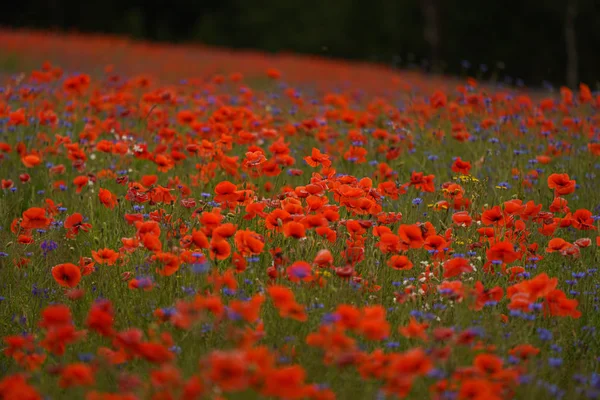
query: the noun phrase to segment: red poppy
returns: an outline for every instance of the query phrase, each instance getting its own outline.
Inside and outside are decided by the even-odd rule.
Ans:
[[[45,209],[36,207],[32,207],[23,212],[22,216],[21,227],[25,229],[44,229],[48,227],[51,223],[51,219],[47,217],[47,213]]]
[[[490,209],[483,211],[481,218],[481,222],[485,225],[492,225],[503,226],[510,220],[506,217],[504,215],[500,207],[499,206],[495,206]]]
[[[423,233],[420,226],[415,224],[411,225],[402,224],[399,228],[398,234],[400,238],[404,244],[411,248],[421,248],[424,243]]]
[[[313,261],[313,263],[317,266],[321,268],[329,268],[333,267],[333,265],[334,259],[332,254],[329,250],[325,249],[318,251]]]
[[[463,161],[460,157],[457,157],[454,161],[451,168],[453,172],[459,173],[463,174],[468,175],[471,169],[471,163],[467,161]]]
[[[63,368],[60,374],[59,385],[62,388],[68,388],[76,386],[90,386],[94,384],[95,380],[93,368],[89,364],[81,363],[74,363],[68,365]]]
[[[580,209],[565,218],[568,219],[572,222],[573,227],[580,230],[595,230],[594,221],[592,217],[592,213],[586,209]]]
[[[266,375],[264,386],[261,392],[264,396],[271,397],[275,397],[293,399],[300,399],[306,397],[307,390],[304,382],[306,374],[303,368],[298,365],[291,365],[272,370]]]
[[[510,263],[515,261],[520,258],[520,254],[514,250],[514,246],[511,242],[507,241],[497,242],[486,251],[486,256],[489,261],[502,261],[502,263]]]
[[[571,180],[568,174],[558,174],[554,173],[549,176],[547,181],[549,189],[554,189],[555,196],[559,196],[566,195],[573,193],[575,190],[576,180]]]
[[[552,238],[548,243],[546,250],[547,253],[558,252],[560,252],[570,246],[571,246],[571,244],[563,239],[559,238]]]
[[[454,213],[452,216],[452,220],[456,225],[461,226],[465,226],[467,227],[471,225],[473,220],[467,211],[461,211]]]
[[[119,253],[107,248],[104,248],[97,251],[92,251],[92,256],[95,261],[99,264],[105,264],[110,266],[114,265],[119,258]]]
[[[451,278],[462,274],[463,273],[468,273],[473,271],[473,267],[472,267],[467,259],[459,257],[453,258],[447,261],[443,265],[443,271],[444,269],[443,278]]]
[[[428,341],[428,337],[426,333],[426,329],[430,326],[426,323],[418,323],[416,319],[411,316],[408,326],[400,327],[399,330],[400,334],[407,338],[418,338],[424,341]]]
[[[231,352],[213,351],[210,355],[208,359],[209,366],[208,379],[217,386],[221,390],[225,392],[237,392],[242,391],[248,387],[250,383],[250,375],[248,372],[248,367],[244,357],[240,352]]]
[[[309,166],[314,167],[321,165],[324,167],[329,167],[331,164],[331,162],[328,155],[326,154],[321,153],[319,149],[313,148],[312,151],[311,156],[308,156],[304,158],[304,159]]]
[[[116,195],[115,195],[108,190],[103,188],[99,188],[99,193],[98,195],[101,203],[106,207],[110,209],[113,209],[117,204],[117,199]]]
[[[91,224],[83,222],[83,216],[79,213],[75,213],[65,218],[64,226],[68,231],[66,236],[70,238],[74,237],[78,234],[80,230],[87,232],[92,228]]]
[[[393,255],[388,262],[388,266],[389,266],[394,269],[399,270],[409,270],[413,268],[413,263],[406,256],[402,255]]]
[[[52,275],[55,280],[58,284],[62,286],[71,288],[77,286],[80,281],[82,276],[81,271],[79,267],[73,264],[69,263],[65,263],[63,264],[58,264],[52,268]]]
[[[87,327],[103,336],[112,336],[114,332],[113,330],[114,318],[114,310],[109,300],[99,300],[93,305],[88,314],[86,322]]]
[[[229,257],[231,253],[231,248],[230,244],[226,241],[222,239],[215,239],[213,238],[210,243],[210,258],[218,260],[223,260]]]
[[[296,239],[300,239],[305,237],[305,228],[303,224],[298,222],[292,221],[290,221],[283,226],[283,231],[285,236],[287,237],[291,237]]]
[[[234,241],[237,249],[243,256],[248,256],[261,254],[263,250],[265,245],[263,237],[255,232],[250,230],[239,230],[235,233],[235,237]]]
[[[434,182],[433,182],[435,175],[425,175],[421,172],[417,172],[413,171],[411,175],[409,186],[413,186],[417,189],[423,192],[435,192]]]

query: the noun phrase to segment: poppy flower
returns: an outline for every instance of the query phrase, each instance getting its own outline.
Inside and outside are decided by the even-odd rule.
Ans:
[[[264,396],[294,399],[298,399],[305,398],[306,394],[305,383],[306,374],[303,368],[298,365],[292,365],[290,366],[285,366],[270,371],[265,378],[265,383],[261,392]]]
[[[475,357],[474,364],[475,368],[479,371],[484,374],[494,374],[498,372],[502,369],[503,365],[502,359],[495,355],[489,354],[480,354]]]
[[[212,234],[213,238],[226,239],[232,236],[236,233],[237,227],[238,226],[231,223],[225,223],[213,229]]]
[[[247,301],[231,301],[230,306],[234,312],[240,316],[246,321],[250,323],[254,323],[258,320],[261,307],[264,301],[264,296],[260,295],[256,295]]]
[[[21,125],[25,125],[27,122],[25,113],[25,109],[21,108],[18,109],[8,114],[9,121],[8,121],[10,125],[16,126]]]
[[[452,171],[458,173],[466,175],[468,175],[471,169],[471,163],[467,161],[463,161],[460,157],[457,157],[454,161],[451,168]]]
[[[114,265],[119,258],[119,253],[107,248],[103,248],[96,251],[92,251],[92,256],[95,261],[99,264],[105,264],[110,266]]]
[[[22,216],[21,227],[25,229],[44,229],[48,227],[51,223],[51,219],[47,217],[47,214],[45,209],[37,207],[32,207],[23,212]]]
[[[279,315],[283,318],[288,318],[293,319],[299,322],[303,322],[307,321],[308,317],[304,306],[296,302],[293,302],[283,305],[277,309],[279,309]]]
[[[141,357],[147,361],[154,364],[163,364],[168,362],[172,360],[175,356],[173,352],[169,350],[166,346],[160,343],[148,342],[143,342],[138,345],[136,349],[136,353]]]
[[[84,175],[83,176],[79,176],[75,178],[74,177],[73,183],[76,187],[76,193],[81,193],[83,187],[87,185],[89,181],[89,177]]]
[[[216,385],[223,391],[227,393],[232,392],[237,392],[245,390],[250,385],[250,376],[247,364],[241,352],[231,351],[232,352],[214,351],[208,356],[208,362],[209,370],[207,375],[208,379]]]
[[[27,154],[22,157],[21,160],[24,166],[28,168],[33,168],[40,164],[41,164],[42,160],[40,156],[37,154]]]
[[[507,220],[504,215],[500,207],[499,206],[496,206],[484,211],[481,216],[481,222],[485,225],[492,225],[503,226],[506,224]]]
[[[394,269],[399,270],[409,270],[413,268],[413,263],[406,256],[402,255],[393,255],[388,262],[388,266]]]
[[[416,224],[410,225],[402,224],[399,228],[398,235],[404,244],[411,248],[421,248],[424,243],[423,233],[420,227]]]
[[[74,237],[78,234],[80,230],[87,232],[92,228],[91,224],[83,222],[83,216],[79,213],[75,213],[65,218],[64,226],[68,231],[66,236],[70,238]]]
[[[595,230],[596,228],[594,225],[594,219],[592,218],[592,214],[589,210],[585,209],[579,209],[572,214],[566,217],[566,219],[570,220],[574,228],[581,230]]]
[[[290,221],[283,226],[283,232],[286,237],[291,237],[296,239],[300,239],[305,237],[305,228],[303,224],[299,222],[291,221]]]
[[[400,327],[399,330],[400,334],[407,338],[417,338],[427,342],[428,338],[426,333],[426,329],[430,326],[426,323],[418,323],[416,319],[411,316],[408,326]]]
[[[546,250],[547,253],[558,252],[560,252],[570,246],[571,246],[571,244],[563,239],[559,238],[552,238],[548,243]]]
[[[73,264],[69,263],[62,264],[58,264],[52,268],[52,275],[55,281],[61,286],[72,288],[78,285],[80,281],[82,276],[81,271],[79,267]]]
[[[509,350],[509,354],[520,359],[524,361],[530,358],[539,354],[540,353],[540,349],[533,346],[529,344],[521,344],[523,345],[518,345]]]
[[[93,305],[88,314],[86,321],[86,326],[101,335],[109,337],[114,333],[113,329],[114,319],[114,310],[112,304],[107,300],[98,300]]]
[[[100,202],[106,207],[110,209],[113,209],[117,204],[117,199],[116,195],[115,195],[108,190],[103,188],[99,188],[99,194],[98,194]]]
[[[238,202],[236,201],[240,198],[240,194],[237,190],[237,186],[229,181],[224,181],[216,184],[215,191],[216,195],[215,197],[215,201],[223,203]]]
[[[68,388],[76,386],[90,386],[94,384],[95,380],[94,373],[92,368],[89,364],[81,363],[75,363],[67,365],[63,368],[60,374],[59,385],[62,388]]]
[[[556,197],[570,194],[574,193],[575,189],[576,182],[575,180],[571,180],[568,174],[558,174],[554,173],[549,176],[547,181],[549,189],[554,189],[555,195]]]
[[[238,230],[235,234],[234,241],[237,249],[242,255],[247,256],[257,255],[262,253],[265,245],[264,238],[256,232],[249,230]]]
[[[486,256],[489,261],[502,261],[502,263],[510,263],[515,261],[519,259],[520,257],[519,253],[514,251],[514,246],[511,242],[507,241],[497,242],[486,251]]]
[[[557,212],[568,213],[569,211],[568,205],[568,201],[565,199],[561,197],[555,197],[551,204],[549,208],[550,211],[555,213]]]
[[[450,278],[455,277],[464,273],[468,273],[473,271],[473,267],[472,267],[467,259],[459,257],[453,258],[447,261],[443,265],[443,278]]]
[[[522,200],[516,199],[512,200],[511,200],[504,202],[504,212],[509,215],[519,215],[525,210],[525,206],[523,205],[522,204]]]
[[[280,78],[281,78],[282,74],[278,69],[272,67],[267,69],[266,73],[269,78],[276,80]]]
[[[293,282],[308,281],[312,280],[312,270],[311,265],[307,263],[302,261],[298,261],[287,267],[286,272],[289,279]]]
[[[577,308],[579,303],[577,299],[568,299],[563,291],[555,289],[546,294],[545,312],[550,315],[563,317],[580,318],[582,314]]]
[[[171,276],[179,270],[180,264],[180,260],[178,256],[169,252],[157,252],[151,257],[152,261],[158,262],[161,268],[157,268],[158,274],[164,276]]]
[[[590,246],[592,242],[590,238],[580,238],[575,241],[574,244],[575,245],[580,248],[585,248]]]
[[[329,250],[325,249],[318,251],[313,261],[313,263],[317,266],[321,268],[331,268],[333,265],[334,259],[332,254]]]
[[[448,243],[444,237],[439,235],[431,235],[426,238],[424,244],[424,248],[429,251],[433,253],[433,259],[443,259],[446,251],[448,250]]]
[[[398,236],[390,232],[380,234],[380,240],[377,244],[377,246],[384,254],[389,253],[393,253],[397,252],[401,250],[401,244],[399,236]]]
[[[171,194],[173,189],[170,189],[157,185],[148,190],[148,194],[151,204],[156,204],[165,203],[169,204],[174,202],[176,198]]]
[[[403,353],[396,353],[391,359],[386,374],[388,377],[401,376],[423,376],[433,369],[433,363],[429,357],[422,348],[419,347],[408,350]]]
[[[26,244],[31,244],[35,243],[35,239],[31,236],[23,234],[18,236],[17,241],[18,243],[28,245]]]
[[[467,211],[461,211],[454,213],[452,216],[452,220],[455,224],[459,226],[463,226],[467,227],[471,225],[473,220]]]
[[[213,259],[222,260],[226,259],[230,256],[231,252],[231,247],[229,243],[225,240],[221,239],[215,239],[213,238],[210,243],[209,247],[210,253],[210,257]]]
[[[244,161],[243,162],[243,166],[246,168],[254,168],[258,167],[262,164],[264,164],[267,160],[263,152],[261,151],[248,151],[250,152],[246,152]]]
[[[158,252],[162,251],[162,243],[159,237],[153,233],[149,233],[144,235],[141,242],[144,247],[150,251],[154,252]],[[131,251],[135,250],[135,247],[131,247]],[[133,242],[130,243],[133,245]]]
[[[434,182],[433,182],[435,175],[425,175],[421,172],[417,172],[413,171],[411,174],[410,182],[410,186],[414,186],[418,190],[425,192],[435,192]]]
[[[321,153],[319,149],[313,148],[310,156],[304,157],[304,159],[309,166],[314,167],[321,165],[324,167],[328,167],[332,165],[328,155]]]
[[[269,286],[267,290],[276,307],[280,307],[285,305],[294,301],[295,297],[292,291],[288,288],[284,286],[272,285],[274,286]]]

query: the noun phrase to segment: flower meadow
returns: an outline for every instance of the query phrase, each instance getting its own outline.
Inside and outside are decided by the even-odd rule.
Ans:
[[[131,42],[116,38],[1,31],[0,46],[25,66],[21,73],[7,75],[0,94],[0,399],[304,399],[413,398],[489,400],[519,398],[597,399],[600,395],[599,293],[600,145],[600,97],[583,84],[578,89],[534,94],[466,79],[458,82],[372,66],[302,58]]]

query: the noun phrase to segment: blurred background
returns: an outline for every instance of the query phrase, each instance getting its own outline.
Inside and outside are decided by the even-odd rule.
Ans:
[[[583,81],[596,89],[600,80],[600,0],[505,0],[501,1],[463,0],[240,0],[109,0],[95,1],[67,0],[23,0],[3,3],[0,18],[1,26],[116,34],[155,41],[194,42],[223,47],[263,50],[269,52],[291,52],[380,63],[396,68],[422,69],[426,71],[490,79],[500,76],[509,84],[533,86],[567,85],[574,87]]]

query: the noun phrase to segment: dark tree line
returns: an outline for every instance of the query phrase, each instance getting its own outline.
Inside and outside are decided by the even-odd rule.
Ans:
[[[271,52],[287,51],[381,62],[397,67],[416,67],[453,74],[465,73],[491,78],[509,76],[522,79],[529,85],[539,85],[544,81],[575,86],[580,80],[596,86],[600,79],[600,0],[514,0],[492,1],[470,0],[248,0],[107,0],[86,2],[79,0],[24,0],[5,3],[0,11],[0,25],[112,33],[159,41],[198,41],[217,46],[260,49]]]

